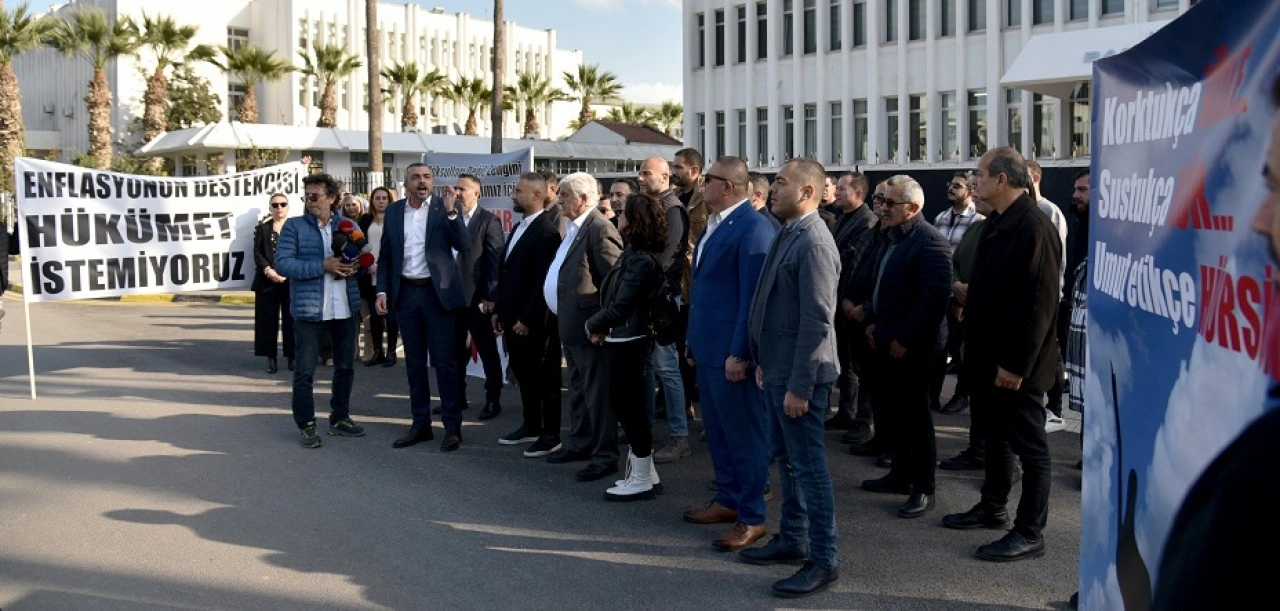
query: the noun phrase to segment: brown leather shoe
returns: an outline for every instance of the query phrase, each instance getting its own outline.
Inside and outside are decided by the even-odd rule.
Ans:
[[[763,537],[766,533],[766,525],[748,525],[737,521],[734,526],[720,536],[712,545],[718,550],[727,552],[743,549],[751,545]]]
[[[711,500],[702,508],[687,510],[683,515],[685,521],[696,524],[705,524],[728,523],[735,522],[737,518],[737,511],[725,507]]]

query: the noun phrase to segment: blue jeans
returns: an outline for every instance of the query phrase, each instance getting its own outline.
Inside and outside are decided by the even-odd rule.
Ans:
[[[837,563],[837,535],[834,511],[834,494],[825,454],[824,439],[824,419],[832,384],[824,384],[813,387],[809,410],[798,418],[788,417],[783,410],[783,402],[787,390],[784,384],[767,384],[764,389],[765,406],[772,421],[771,454],[779,469],[782,500],[781,511],[780,538],[788,545],[799,545],[804,542],[807,530],[810,548],[810,560],[823,568],[834,568]]]
[[[665,346],[655,344],[645,367],[645,402],[650,423],[654,422],[656,399],[656,377],[662,380],[668,422],[671,437],[686,437],[689,433],[684,390],[675,343]]]
[[[293,417],[298,427],[302,428],[315,420],[315,405],[313,393],[314,376],[323,337],[327,334],[332,342],[334,368],[330,406],[331,410],[330,419],[331,424],[349,417],[349,402],[354,380],[353,362],[355,349],[356,319],[352,318],[323,321],[303,321],[294,319],[295,353],[296,359],[293,377],[292,406]]]

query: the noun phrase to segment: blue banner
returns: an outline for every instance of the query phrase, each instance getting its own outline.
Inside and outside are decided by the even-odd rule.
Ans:
[[[1132,49],[1094,64],[1088,311],[1088,370],[1085,388],[1085,451],[1082,498],[1081,607],[1089,609],[1144,609],[1150,604],[1172,524],[1189,489],[1211,461],[1263,412],[1266,388],[1280,377],[1280,303],[1276,280],[1280,275],[1266,239],[1249,228],[1268,192],[1263,170],[1276,110],[1270,93],[1280,68],[1280,2],[1206,0]]]

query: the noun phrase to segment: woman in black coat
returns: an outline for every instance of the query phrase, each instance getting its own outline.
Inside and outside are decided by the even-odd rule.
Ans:
[[[279,233],[288,215],[289,201],[284,194],[273,194],[270,199],[269,216],[255,228],[254,253],[257,270],[252,286],[255,293],[255,324],[254,355],[267,358],[267,372],[273,374],[278,371],[277,358],[277,338],[283,320],[283,350],[290,372],[294,367],[294,327],[290,309],[290,300],[288,279],[276,272],[273,267]]]
[[[604,349],[609,381],[609,402],[630,443],[627,476],[605,492],[606,501],[628,501],[654,497],[659,480],[653,465],[652,438],[644,397],[644,366],[653,347],[652,310],[663,281],[663,270],[657,258],[666,248],[667,225],[665,211],[661,201],[649,194],[637,194],[629,197],[617,224],[625,245],[623,253],[602,281],[600,292],[602,309],[585,322],[590,341]]]
[[[370,210],[358,220],[360,228],[374,247],[375,264],[357,277],[361,296],[366,303],[369,313],[369,321],[374,352],[371,359],[364,362],[365,366],[383,365],[385,367],[395,366],[397,360],[396,349],[398,338],[398,326],[395,321],[377,313],[374,303],[376,296],[377,257],[379,256],[382,232],[385,225],[385,215],[388,205],[397,199],[394,193],[386,187],[377,187],[369,194]],[[384,333],[386,338],[386,347],[383,349]]]

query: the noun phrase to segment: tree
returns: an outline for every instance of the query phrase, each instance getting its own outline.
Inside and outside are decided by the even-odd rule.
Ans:
[[[420,96],[435,95],[440,93],[447,81],[446,77],[436,69],[421,75],[418,65],[412,62],[402,64],[398,63],[382,70],[381,74],[388,84],[385,90],[392,98],[398,93],[402,98],[401,115],[402,131],[411,131],[417,128],[418,118],[416,99]]]
[[[197,74],[190,64],[175,65],[169,85],[165,113],[166,123],[164,129],[169,132],[219,122],[222,118],[222,98],[214,92],[210,82]]]
[[[167,123],[165,114],[168,106],[168,79],[166,69],[178,63],[186,63],[213,60],[216,52],[214,47],[202,44],[190,47],[198,31],[197,25],[179,25],[169,16],[151,18],[144,11],[140,42],[154,54],[156,61],[154,70],[147,80],[147,86],[144,96],[144,111],[142,120],[143,142],[150,142],[165,130]],[[157,170],[162,160],[157,158],[150,162]]]
[[[633,124],[642,125],[650,123],[650,117],[648,112],[644,109],[636,107],[629,102],[625,102],[619,107],[612,108],[608,116],[608,120],[628,124]]]
[[[110,23],[106,12],[97,8],[76,8],[68,12],[63,20],[58,21],[49,38],[49,44],[67,56],[78,56],[91,64],[93,74],[85,100],[88,117],[89,156],[95,158],[100,167],[110,168],[113,156],[111,114],[112,99],[105,71],[107,64],[118,57],[136,54],[141,43],[137,24],[129,17],[121,17]]]
[[[303,50],[298,51],[304,62],[300,72],[304,75],[315,79],[322,88],[320,103],[320,117],[316,124],[317,127],[336,127],[337,102],[335,95],[335,89],[338,81],[348,76],[363,65],[359,57],[348,53],[339,45],[315,43],[310,54]]]
[[[618,95],[622,89],[622,85],[617,79],[616,75],[608,71],[602,71],[598,64],[579,64],[576,73],[567,72],[563,73],[567,86],[574,95],[574,99],[581,100],[581,108],[578,119],[579,125],[586,125],[594,116],[591,106],[591,101],[596,99],[609,97]]]
[[[22,122],[20,86],[12,66],[12,61],[17,55],[38,48],[54,24],[52,20],[32,16],[25,3],[11,12],[0,7],[0,191],[10,191],[13,185],[12,178],[14,160],[20,155],[25,147],[24,127]]]
[[[524,107],[524,137],[539,136],[540,128],[535,111],[540,108],[544,108],[549,104],[556,101],[568,101],[572,99],[562,91],[552,86],[549,79],[541,75],[530,72],[522,72],[518,75],[517,82],[513,85],[508,85],[506,95],[510,97],[512,103],[518,103]]]
[[[251,44],[245,44],[236,51],[226,46],[221,47],[222,60],[211,61],[234,79],[238,79],[246,91],[236,108],[237,120],[243,123],[258,123],[259,119],[258,105],[256,99],[256,87],[258,83],[279,80],[295,69],[282,59],[275,56],[273,52],[262,50]]]
[[[502,141],[503,137],[503,109],[508,106],[504,100],[505,56],[506,48],[505,37],[504,0],[494,0],[494,44],[492,62],[493,86],[491,90],[491,120],[493,127],[491,138],[491,153],[497,154],[503,151]]]
[[[650,114],[650,120],[654,123],[668,136],[672,136],[675,126],[680,125],[683,120],[683,109],[682,105],[671,101],[664,101],[658,109]]]
[[[443,93],[447,99],[463,105],[468,111],[468,116],[464,129],[466,135],[478,135],[478,114],[481,108],[491,103],[491,92],[481,77],[469,78],[464,77],[452,83]]]
[[[367,86],[369,105],[368,145],[370,164],[370,189],[381,186],[384,178],[382,157],[383,133],[382,123],[383,109],[379,79],[380,65],[380,38],[377,26],[377,0],[365,0],[366,10],[366,34],[368,63]]]

